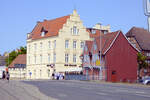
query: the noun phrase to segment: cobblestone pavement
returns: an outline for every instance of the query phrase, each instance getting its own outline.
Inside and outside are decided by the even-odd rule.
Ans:
[[[7,80],[0,80],[0,100],[58,100],[53,98],[52,98],[41,93],[38,88],[32,85],[26,84],[18,80],[10,80],[9,84]]]

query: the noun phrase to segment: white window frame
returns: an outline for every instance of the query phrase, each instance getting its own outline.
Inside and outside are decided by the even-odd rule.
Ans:
[[[76,63],[77,59],[76,58],[76,54],[73,54],[73,63]]]
[[[73,26],[73,35],[77,35],[77,27],[75,26]]]
[[[73,49],[76,49],[77,45],[77,41],[74,40],[73,43]]]
[[[48,46],[50,50],[51,47],[51,41],[48,41]]]
[[[68,49],[69,47],[69,40],[65,40],[65,48]]]
[[[80,46],[80,48],[84,48],[84,43],[85,42],[81,41]]]
[[[65,54],[65,63],[68,63],[69,61],[69,54]]]

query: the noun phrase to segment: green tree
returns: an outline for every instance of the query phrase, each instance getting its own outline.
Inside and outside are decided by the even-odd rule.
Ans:
[[[26,46],[24,47],[21,46],[19,50],[18,54],[26,54],[27,50]]]
[[[138,67],[138,76],[139,74],[139,73],[142,68],[146,69],[148,67],[148,63],[146,63],[146,59],[148,58],[141,53],[138,53],[137,55]]]
[[[27,50],[26,46],[24,47],[23,48],[22,45],[18,51],[13,50],[15,51],[10,52],[8,57],[6,59],[6,66],[10,65],[15,58],[19,55],[22,54],[26,54]]]
[[[8,57],[6,59],[6,66],[10,65],[14,59],[18,56],[18,54],[15,50],[11,52],[10,52]]]

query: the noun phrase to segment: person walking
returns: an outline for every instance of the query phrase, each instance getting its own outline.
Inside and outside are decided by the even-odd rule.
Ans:
[[[6,78],[8,81],[9,82],[10,75],[8,71],[7,70],[6,77]]]
[[[5,71],[3,71],[2,75],[2,79],[5,79]]]

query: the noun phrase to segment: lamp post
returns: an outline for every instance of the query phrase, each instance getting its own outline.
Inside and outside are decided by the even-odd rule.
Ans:
[[[143,5],[144,11],[144,15],[147,16],[147,19],[148,23],[147,21],[148,26],[148,30],[150,33],[150,0],[143,0]]]

